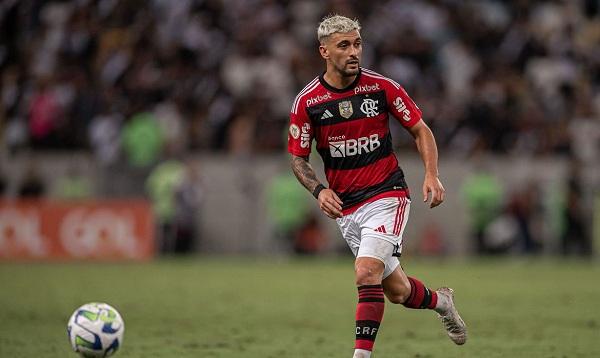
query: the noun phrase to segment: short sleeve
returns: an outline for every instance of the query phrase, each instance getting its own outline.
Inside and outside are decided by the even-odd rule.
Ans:
[[[288,152],[294,155],[303,157],[309,155],[311,151],[311,144],[313,137],[313,130],[310,119],[306,112],[305,107],[299,106],[296,112],[292,111],[290,114],[290,122],[288,136]]]
[[[404,127],[409,128],[413,126],[420,121],[422,117],[422,113],[420,109],[401,86],[394,85],[387,88],[387,95],[388,107],[391,113]]]

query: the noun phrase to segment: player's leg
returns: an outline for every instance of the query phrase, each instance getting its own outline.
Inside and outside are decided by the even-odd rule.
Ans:
[[[394,216],[398,213],[397,206],[398,200],[394,198],[382,199],[366,205],[355,213],[355,220],[360,229],[360,245],[356,254],[356,281],[359,292],[359,300],[356,315],[356,325],[355,358],[365,358],[370,357],[383,315],[385,303],[382,281],[383,276],[388,272],[392,271],[394,267],[388,267],[387,262],[391,258],[397,244],[398,236],[394,234]]]
[[[436,307],[438,299],[436,292],[430,290],[420,281],[415,278],[409,277],[405,274],[396,256],[390,255],[386,260],[386,269],[384,273],[382,282],[385,294],[392,303],[402,304],[409,308],[423,309],[427,308],[432,309]],[[388,215],[387,220],[393,220],[394,229],[392,233],[396,243],[393,254],[400,255],[403,247],[403,234],[409,218],[411,202],[410,198],[397,198],[394,203],[393,210],[394,215]]]
[[[466,326],[459,314],[455,306],[453,296],[453,290],[446,287],[442,287],[435,291],[429,289],[420,281],[414,278],[407,276],[399,264],[389,275],[385,275],[382,284],[385,295],[391,303],[397,304],[401,304],[408,308],[419,309],[430,309],[435,310],[438,314],[450,339],[456,344],[461,345],[465,343],[467,338]],[[393,264],[387,264],[386,268],[391,266]],[[395,257],[393,260],[397,261]]]
[[[358,301],[356,311],[356,331],[355,350],[353,358],[366,358],[370,357],[380,324],[383,318],[385,303],[383,290],[381,282],[384,270],[384,264],[381,259],[370,257],[364,257],[358,256],[355,262],[355,270],[356,282],[358,290]]]
[[[390,302],[403,305],[408,308],[417,309],[432,309],[436,311],[440,317],[450,339],[455,343],[460,345],[466,343],[466,326],[455,308],[452,289],[446,288],[441,288],[436,291],[429,289],[419,280],[413,277],[408,277],[403,270],[396,257],[391,256],[386,260],[382,284],[386,296]],[[398,236],[398,244],[396,247],[396,252],[401,254],[402,248],[402,239],[404,230],[407,223],[410,210],[410,200],[405,198],[398,199],[398,213],[395,220],[395,232]]]
[[[393,244],[393,249],[385,259],[385,271],[383,277],[383,286],[385,294],[392,303],[400,303],[410,308],[435,308],[438,300],[436,292],[430,290],[426,287],[418,280],[411,277],[407,277],[399,264],[398,260],[393,254],[401,254],[402,250],[402,239],[404,230],[408,221],[411,202],[409,198],[403,197],[399,198],[391,198],[380,203],[388,205],[379,207],[381,214],[373,216],[369,221],[374,223],[381,222],[385,223],[383,232],[377,232],[377,235],[383,239]],[[385,227],[392,227],[392,230],[386,230]]]
[[[383,310],[385,304],[383,290],[381,283],[384,266],[383,260],[370,255],[362,241],[360,229],[355,220],[355,214],[350,214],[336,220],[343,236],[352,252],[357,258],[355,262],[355,277],[358,288],[358,301],[356,311],[356,324],[355,328],[356,332],[355,349],[353,358],[368,358],[370,357],[373,346],[383,315]]]
[[[415,278],[407,276],[399,264],[383,281],[383,287],[386,296],[391,303],[402,304],[407,308],[420,309],[443,309],[445,304],[444,300],[438,300],[437,292],[429,289],[419,280]]]

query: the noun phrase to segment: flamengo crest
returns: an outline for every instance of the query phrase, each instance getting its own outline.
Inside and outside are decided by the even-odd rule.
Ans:
[[[366,97],[360,107],[361,111],[368,117],[373,117],[377,115],[378,113],[378,100],[367,99]]]
[[[341,116],[347,119],[351,117],[353,113],[353,110],[351,101],[343,101],[339,103],[339,111]]]

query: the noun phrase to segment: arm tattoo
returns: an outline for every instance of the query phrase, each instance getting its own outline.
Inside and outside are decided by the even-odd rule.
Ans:
[[[308,161],[308,157],[303,157],[292,155],[291,160],[291,166],[294,173],[299,182],[310,192],[312,193],[315,189],[320,183],[312,167]]]

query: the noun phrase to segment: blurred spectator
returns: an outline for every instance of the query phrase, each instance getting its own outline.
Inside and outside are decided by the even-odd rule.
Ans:
[[[74,69],[69,69],[69,76],[66,76],[63,88],[65,95],[72,96],[71,103],[67,106],[70,110],[67,116],[66,130],[69,132],[64,136],[68,138],[68,144],[74,148],[86,148],[90,142],[88,139],[88,133],[90,130],[92,121],[106,104],[102,102],[101,92],[96,90],[92,85],[85,71]]]
[[[184,105],[181,98],[179,98],[172,100],[168,100],[160,103],[154,108],[154,113],[164,139],[164,145],[171,151],[175,153],[183,153],[188,147],[188,142],[189,138],[187,137],[188,129],[185,121],[183,117],[183,107]]]
[[[583,189],[581,183],[581,169],[579,163],[573,162],[570,168],[570,176],[567,185],[566,200],[564,208],[564,230],[561,236],[561,246],[563,255],[577,254],[583,256],[592,256],[592,241],[590,232],[586,222],[586,214],[583,205]]]
[[[508,214],[514,219],[518,229],[516,240],[520,251],[529,254],[539,253],[542,248],[541,235],[540,235],[538,222],[541,215],[541,205],[539,192],[538,190],[539,184],[534,181],[515,191],[510,197],[507,210]]]
[[[128,161],[133,167],[147,167],[155,163],[160,156],[164,142],[164,136],[154,114],[148,112],[144,112],[135,115],[125,123],[122,133],[122,137],[121,142]]]
[[[19,107],[23,94],[21,75],[17,66],[11,66],[2,71],[2,76],[0,86],[1,91],[0,108],[0,131],[4,131],[3,140],[10,151],[14,153],[15,150],[21,148],[28,143],[28,130],[26,120],[20,112]]]
[[[57,180],[56,187],[54,190],[54,194],[56,198],[68,200],[78,200],[90,198],[93,194],[92,184],[89,178],[81,174],[81,171],[77,165],[75,164],[69,167],[66,174]]]
[[[476,167],[475,171],[466,178],[461,190],[467,205],[469,217],[471,221],[471,232],[473,236],[475,252],[482,254],[492,251],[490,242],[490,238],[486,238],[486,234],[488,227],[497,217],[501,212],[503,202],[503,189],[500,183],[496,177],[484,168],[483,158],[479,158]]]
[[[91,147],[96,158],[104,167],[114,163],[118,160],[121,148],[121,136],[122,116],[118,113],[111,113],[107,111],[103,111],[92,119],[89,129],[89,139]]]
[[[50,78],[44,78],[39,80],[37,87],[31,99],[29,107],[29,128],[31,141],[33,148],[45,148],[58,147],[60,143],[59,131],[64,123],[64,112],[52,87]]]
[[[495,255],[507,254],[515,247],[519,239],[520,231],[519,222],[507,209],[493,219],[486,227],[483,234],[483,247],[480,253],[484,254]]]
[[[201,239],[197,228],[201,217],[201,209],[204,193],[199,165],[191,160],[185,161],[185,167],[182,180],[176,188],[174,193],[175,199],[175,213],[174,218],[175,234],[174,253],[188,253],[201,244]]]
[[[152,203],[154,212],[156,216],[158,228],[159,228],[158,243],[159,251],[163,253],[172,253],[175,251],[177,234],[175,221],[176,217],[176,192],[181,185],[185,174],[185,166],[179,160],[171,159],[163,162],[156,166],[151,172],[146,181],[146,190]]]
[[[295,233],[293,249],[296,254],[303,255],[313,255],[319,253],[326,247],[328,240],[327,236],[317,216],[313,213],[308,215],[305,220]]]
[[[0,168],[0,198],[4,197],[6,193],[8,185],[7,181],[4,175],[2,170]]]
[[[45,196],[46,192],[46,188],[45,183],[39,173],[37,167],[36,163],[32,161],[33,162],[28,163],[26,170],[20,184],[17,189],[19,198],[30,199],[37,199]]]
[[[7,148],[7,152],[14,155],[17,151],[22,149],[26,147],[28,140],[28,130],[27,125],[25,119],[16,117],[8,121],[3,129],[4,129],[4,137],[2,138]]]
[[[419,238],[418,251],[420,255],[431,256],[441,256],[447,253],[448,251],[445,238],[443,232],[442,226],[438,223],[433,221],[427,223],[426,227],[422,231]]]
[[[298,232],[302,227],[306,225],[306,221],[310,216],[310,196],[302,186],[299,186],[296,178],[288,169],[275,176],[268,184],[266,196],[267,196],[267,213],[273,224],[273,229],[276,237],[281,240],[287,246],[303,246]]]

